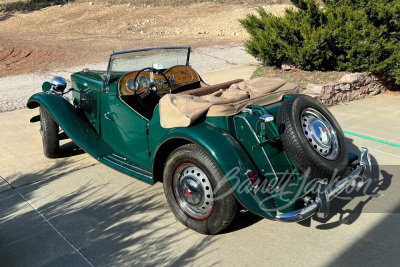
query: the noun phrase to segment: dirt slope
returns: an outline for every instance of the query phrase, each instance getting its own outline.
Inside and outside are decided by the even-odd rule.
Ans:
[[[209,3],[204,3],[180,7],[138,7],[127,5],[89,4],[85,3],[50,7],[30,13],[20,13],[16,14],[0,13],[0,77],[40,71],[46,71],[56,68],[78,66],[90,63],[104,62],[108,58],[109,52],[150,46],[173,45],[189,45],[196,47],[217,45],[228,46],[236,46],[248,37],[237,21],[248,13],[254,12],[254,7],[246,4],[238,5],[232,5]],[[282,14],[287,6],[280,5],[265,7],[276,14]]]

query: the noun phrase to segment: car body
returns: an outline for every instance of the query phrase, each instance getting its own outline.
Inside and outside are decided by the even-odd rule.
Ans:
[[[214,234],[225,228],[232,221],[238,205],[264,218],[286,222],[294,222],[306,219],[318,212],[327,217],[330,200],[346,188],[359,176],[368,177],[370,170],[367,149],[363,148],[359,161],[355,155],[348,154],[342,131],[330,113],[315,100],[303,95],[285,94],[296,89],[294,85],[273,79],[270,88],[256,97],[251,96],[250,83],[238,80],[212,86],[207,85],[189,63],[191,47],[162,47],[124,51],[111,54],[107,71],[98,71],[85,69],[71,75],[73,101],[65,98],[65,80],[59,77],[43,84],[43,92],[33,95],[28,102],[28,108],[40,107],[40,115],[30,121],[40,121],[45,154],[49,157],[56,157],[59,149],[58,140],[65,134],[84,150],[99,161],[112,168],[150,184],[163,181],[168,202],[176,217],[188,227],[201,233]],[[238,101],[210,101],[228,91],[247,99]],[[339,169],[340,179],[332,178],[334,168]],[[268,80],[257,80],[258,84],[271,82]],[[209,116],[213,107],[216,115]],[[281,88],[290,88],[287,92]]]

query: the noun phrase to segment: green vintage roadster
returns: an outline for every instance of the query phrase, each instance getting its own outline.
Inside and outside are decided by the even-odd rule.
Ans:
[[[85,70],[71,75],[72,89],[66,90],[66,80],[58,76],[42,85],[43,92],[33,95],[28,102],[28,108],[39,108],[40,114],[30,120],[39,122],[45,157],[56,158],[59,152],[59,140],[66,137],[71,139],[84,150],[99,161],[121,172],[151,184],[162,181],[166,197],[172,211],[178,220],[188,227],[201,233],[212,234],[220,232],[232,222],[239,206],[265,218],[285,222],[298,222],[314,215],[325,217],[329,214],[330,201],[347,188],[359,177],[368,177],[370,173],[370,162],[367,149],[362,147],[360,157],[349,153],[344,135],[338,123],[329,111],[316,100],[308,96],[298,94],[298,86],[280,79],[260,78],[246,81],[236,80],[209,86],[189,64],[191,47],[161,47],[111,53],[107,71]],[[64,94],[72,90],[73,99],[69,100]]]

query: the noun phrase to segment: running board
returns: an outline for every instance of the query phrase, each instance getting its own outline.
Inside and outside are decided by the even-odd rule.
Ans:
[[[152,173],[149,171],[134,165],[133,163],[128,160],[124,157],[114,153],[112,153],[105,156],[99,158],[99,161],[117,170],[126,174],[134,177],[149,183],[153,184],[153,180]]]

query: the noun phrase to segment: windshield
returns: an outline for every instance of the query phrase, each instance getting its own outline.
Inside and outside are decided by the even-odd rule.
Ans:
[[[109,75],[117,73],[125,73],[140,70],[144,68],[151,67],[158,69],[167,69],[173,66],[178,65],[188,65],[190,49],[189,47],[166,47],[162,48],[156,48],[144,49],[120,52],[115,53],[111,55],[109,67]]]

